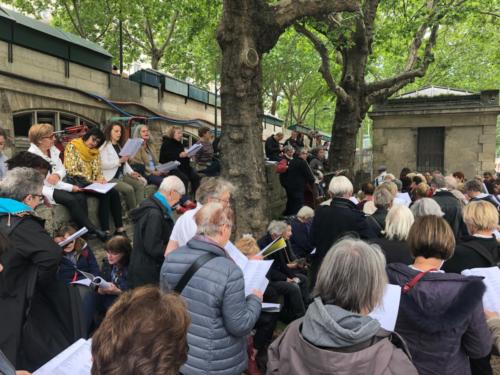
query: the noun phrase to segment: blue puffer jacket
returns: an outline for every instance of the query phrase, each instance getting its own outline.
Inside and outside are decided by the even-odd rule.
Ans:
[[[182,295],[187,302],[188,308],[192,321],[188,331],[189,352],[187,363],[179,370],[185,375],[238,375],[245,371],[247,365],[246,342],[245,338],[254,326],[260,314],[261,304],[258,298],[252,294],[245,299],[243,274],[239,267],[227,256],[224,250],[215,244],[197,236],[188,242],[186,246],[181,247],[169,255],[162,266],[160,283],[163,289],[170,290],[176,286],[182,276],[197,258],[209,252],[219,255],[203,265],[194,275],[183,290]]]

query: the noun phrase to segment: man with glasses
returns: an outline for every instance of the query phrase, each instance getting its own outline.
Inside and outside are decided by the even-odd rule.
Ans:
[[[196,192],[197,207],[186,212],[177,220],[171,234],[165,253],[166,256],[177,248],[185,245],[189,240],[195,236],[197,230],[197,226],[194,219],[194,215],[199,211],[204,204],[211,202],[216,202],[220,203],[225,207],[230,206],[230,198],[235,189],[233,184],[221,178],[212,177],[203,179],[201,184]]]
[[[184,184],[181,179],[175,176],[169,176],[164,178],[157,192],[151,197],[142,202],[139,207],[131,211],[131,217],[134,224],[134,234],[133,249],[128,270],[128,279],[129,289],[148,284],[158,285],[159,281],[160,270],[164,259],[164,250],[169,240],[174,225],[174,221],[172,216],[174,207],[177,205],[182,196],[186,193]]]

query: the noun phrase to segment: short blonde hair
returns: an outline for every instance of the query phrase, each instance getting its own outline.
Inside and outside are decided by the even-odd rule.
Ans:
[[[248,256],[253,256],[260,252],[260,249],[255,238],[248,234],[242,236],[239,240],[235,242],[235,245],[245,256],[250,257]]]
[[[464,222],[474,230],[476,231],[481,230],[493,230],[498,224],[499,217],[498,212],[494,205],[489,202],[480,200],[481,201],[473,201],[466,205],[463,212],[464,218]]]
[[[43,124],[35,124],[30,127],[28,135],[29,142],[38,145],[42,139],[51,135],[54,131],[54,127],[50,124],[46,123],[41,123]]]
[[[181,127],[177,126],[173,126],[168,129],[166,134],[168,138],[173,138],[176,131],[178,131],[178,130],[182,132],[183,130]]]

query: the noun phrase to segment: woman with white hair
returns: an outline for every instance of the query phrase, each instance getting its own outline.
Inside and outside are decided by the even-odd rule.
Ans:
[[[414,222],[414,216],[410,209],[402,205],[394,205],[387,214],[385,222],[384,237],[371,240],[370,242],[380,246],[386,258],[386,264],[397,263],[411,264],[413,260],[409,246],[406,241],[407,240],[410,229]]]
[[[303,206],[298,212],[296,217],[293,217],[290,223],[292,230],[292,236],[290,237],[290,241],[293,251],[298,258],[303,258],[308,257],[311,252],[313,251],[314,247],[311,243],[310,238],[310,230],[313,218],[314,218],[314,210],[308,206]]]
[[[367,315],[381,302],[387,280],[384,257],[378,246],[367,244],[361,240],[343,239],[333,246],[324,259],[319,272],[314,293],[314,301],[309,307],[304,318],[291,323],[281,335],[269,348],[268,374],[300,375],[307,374],[340,374],[361,375],[370,374],[383,375],[397,374],[416,375],[417,371],[412,364],[404,341],[396,334],[383,330],[379,322]]]
[[[440,217],[445,216],[441,209],[439,205],[434,199],[428,198],[421,198],[413,203],[410,208],[415,218],[425,216],[432,215]]]
[[[274,240],[281,237],[286,241],[287,245],[284,249],[272,253],[267,259],[274,261],[267,275],[272,291],[285,297],[285,302],[283,311],[281,318],[286,321],[291,321],[302,316],[309,302],[309,292],[306,275],[300,271],[304,266],[299,262],[290,245],[289,240],[292,234],[291,226],[286,221],[271,221],[267,229],[267,234],[258,240],[258,245],[262,249]]]
[[[187,361],[180,371],[184,375],[205,374],[209,375],[240,374],[247,369],[246,338],[259,318],[261,309],[262,291],[255,290],[245,297],[245,284],[242,271],[226,253],[224,247],[230,239],[233,222],[233,213],[230,208],[219,203],[211,202],[203,206],[195,216],[197,227],[197,235],[186,244],[167,256],[162,267],[160,284],[165,289],[174,290],[185,298],[192,321],[188,331],[189,352]]]

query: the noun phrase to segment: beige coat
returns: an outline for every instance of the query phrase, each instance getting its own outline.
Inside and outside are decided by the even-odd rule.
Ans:
[[[384,338],[372,345],[358,351],[351,352],[331,350],[317,347],[306,341],[300,332],[302,318],[291,323],[287,328],[270,346],[268,352],[268,357],[267,375],[325,375],[329,374],[342,375],[419,375],[406,353],[392,344],[388,338]]]

